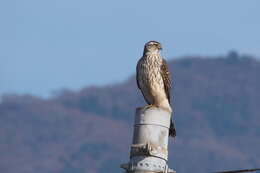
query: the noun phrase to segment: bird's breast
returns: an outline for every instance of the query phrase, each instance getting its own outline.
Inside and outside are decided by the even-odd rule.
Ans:
[[[145,59],[141,67],[141,72],[140,76],[144,79],[142,79],[144,83],[145,87],[148,87],[153,90],[160,90],[164,87],[163,80],[161,74],[161,66],[162,62],[161,59]]]

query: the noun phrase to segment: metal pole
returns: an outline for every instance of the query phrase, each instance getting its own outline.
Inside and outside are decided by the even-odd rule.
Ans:
[[[122,164],[121,167],[125,169],[127,173],[174,173],[176,172],[168,168],[168,141],[171,113],[164,110],[160,108],[152,107],[147,109],[141,108],[136,109],[134,130],[133,139],[131,147],[130,156],[130,160],[127,164]]]

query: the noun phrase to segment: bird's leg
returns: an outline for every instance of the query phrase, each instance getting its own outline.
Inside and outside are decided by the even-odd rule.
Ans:
[[[151,109],[149,108],[156,107],[155,105],[151,104],[149,105],[147,105],[143,107],[144,110]]]

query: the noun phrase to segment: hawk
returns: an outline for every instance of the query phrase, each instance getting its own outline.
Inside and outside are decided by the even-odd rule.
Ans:
[[[139,60],[136,69],[136,79],[138,88],[140,89],[143,95],[145,100],[148,104],[147,108],[154,106],[159,107],[168,111],[171,113],[172,111],[170,104],[171,77],[166,60],[160,55],[160,51],[162,48],[160,43],[156,41],[150,41],[145,44],[142,58]],[[173,137],[177,136],[174,123],[171,117],[171,122],[169,131],[169,135]]]

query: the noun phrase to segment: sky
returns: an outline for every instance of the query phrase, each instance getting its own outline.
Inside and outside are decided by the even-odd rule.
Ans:
[[[164,48],[162,54],[167,60],[186,55],[222,55],[231,50],[236,50],[240,53],[244,53],[259,56],[260,52],[260,0],[217,0],[213,1],[205,0],[190,1],[186,0],[165,0],[161,1],[149,0],[133,0],[129,1],[117,0],[104,1],[98,0],[93,1],[85,0],[8,0],[0,2],[0,95],[9,93],[24,94],[31,94],[44,97],[48,97],[54,92],[64,88],[75,90],[88,86],[110,84],[123,81],[135,72],[136,61],[141,57],[144,43],[153,39],[161,42]]]

